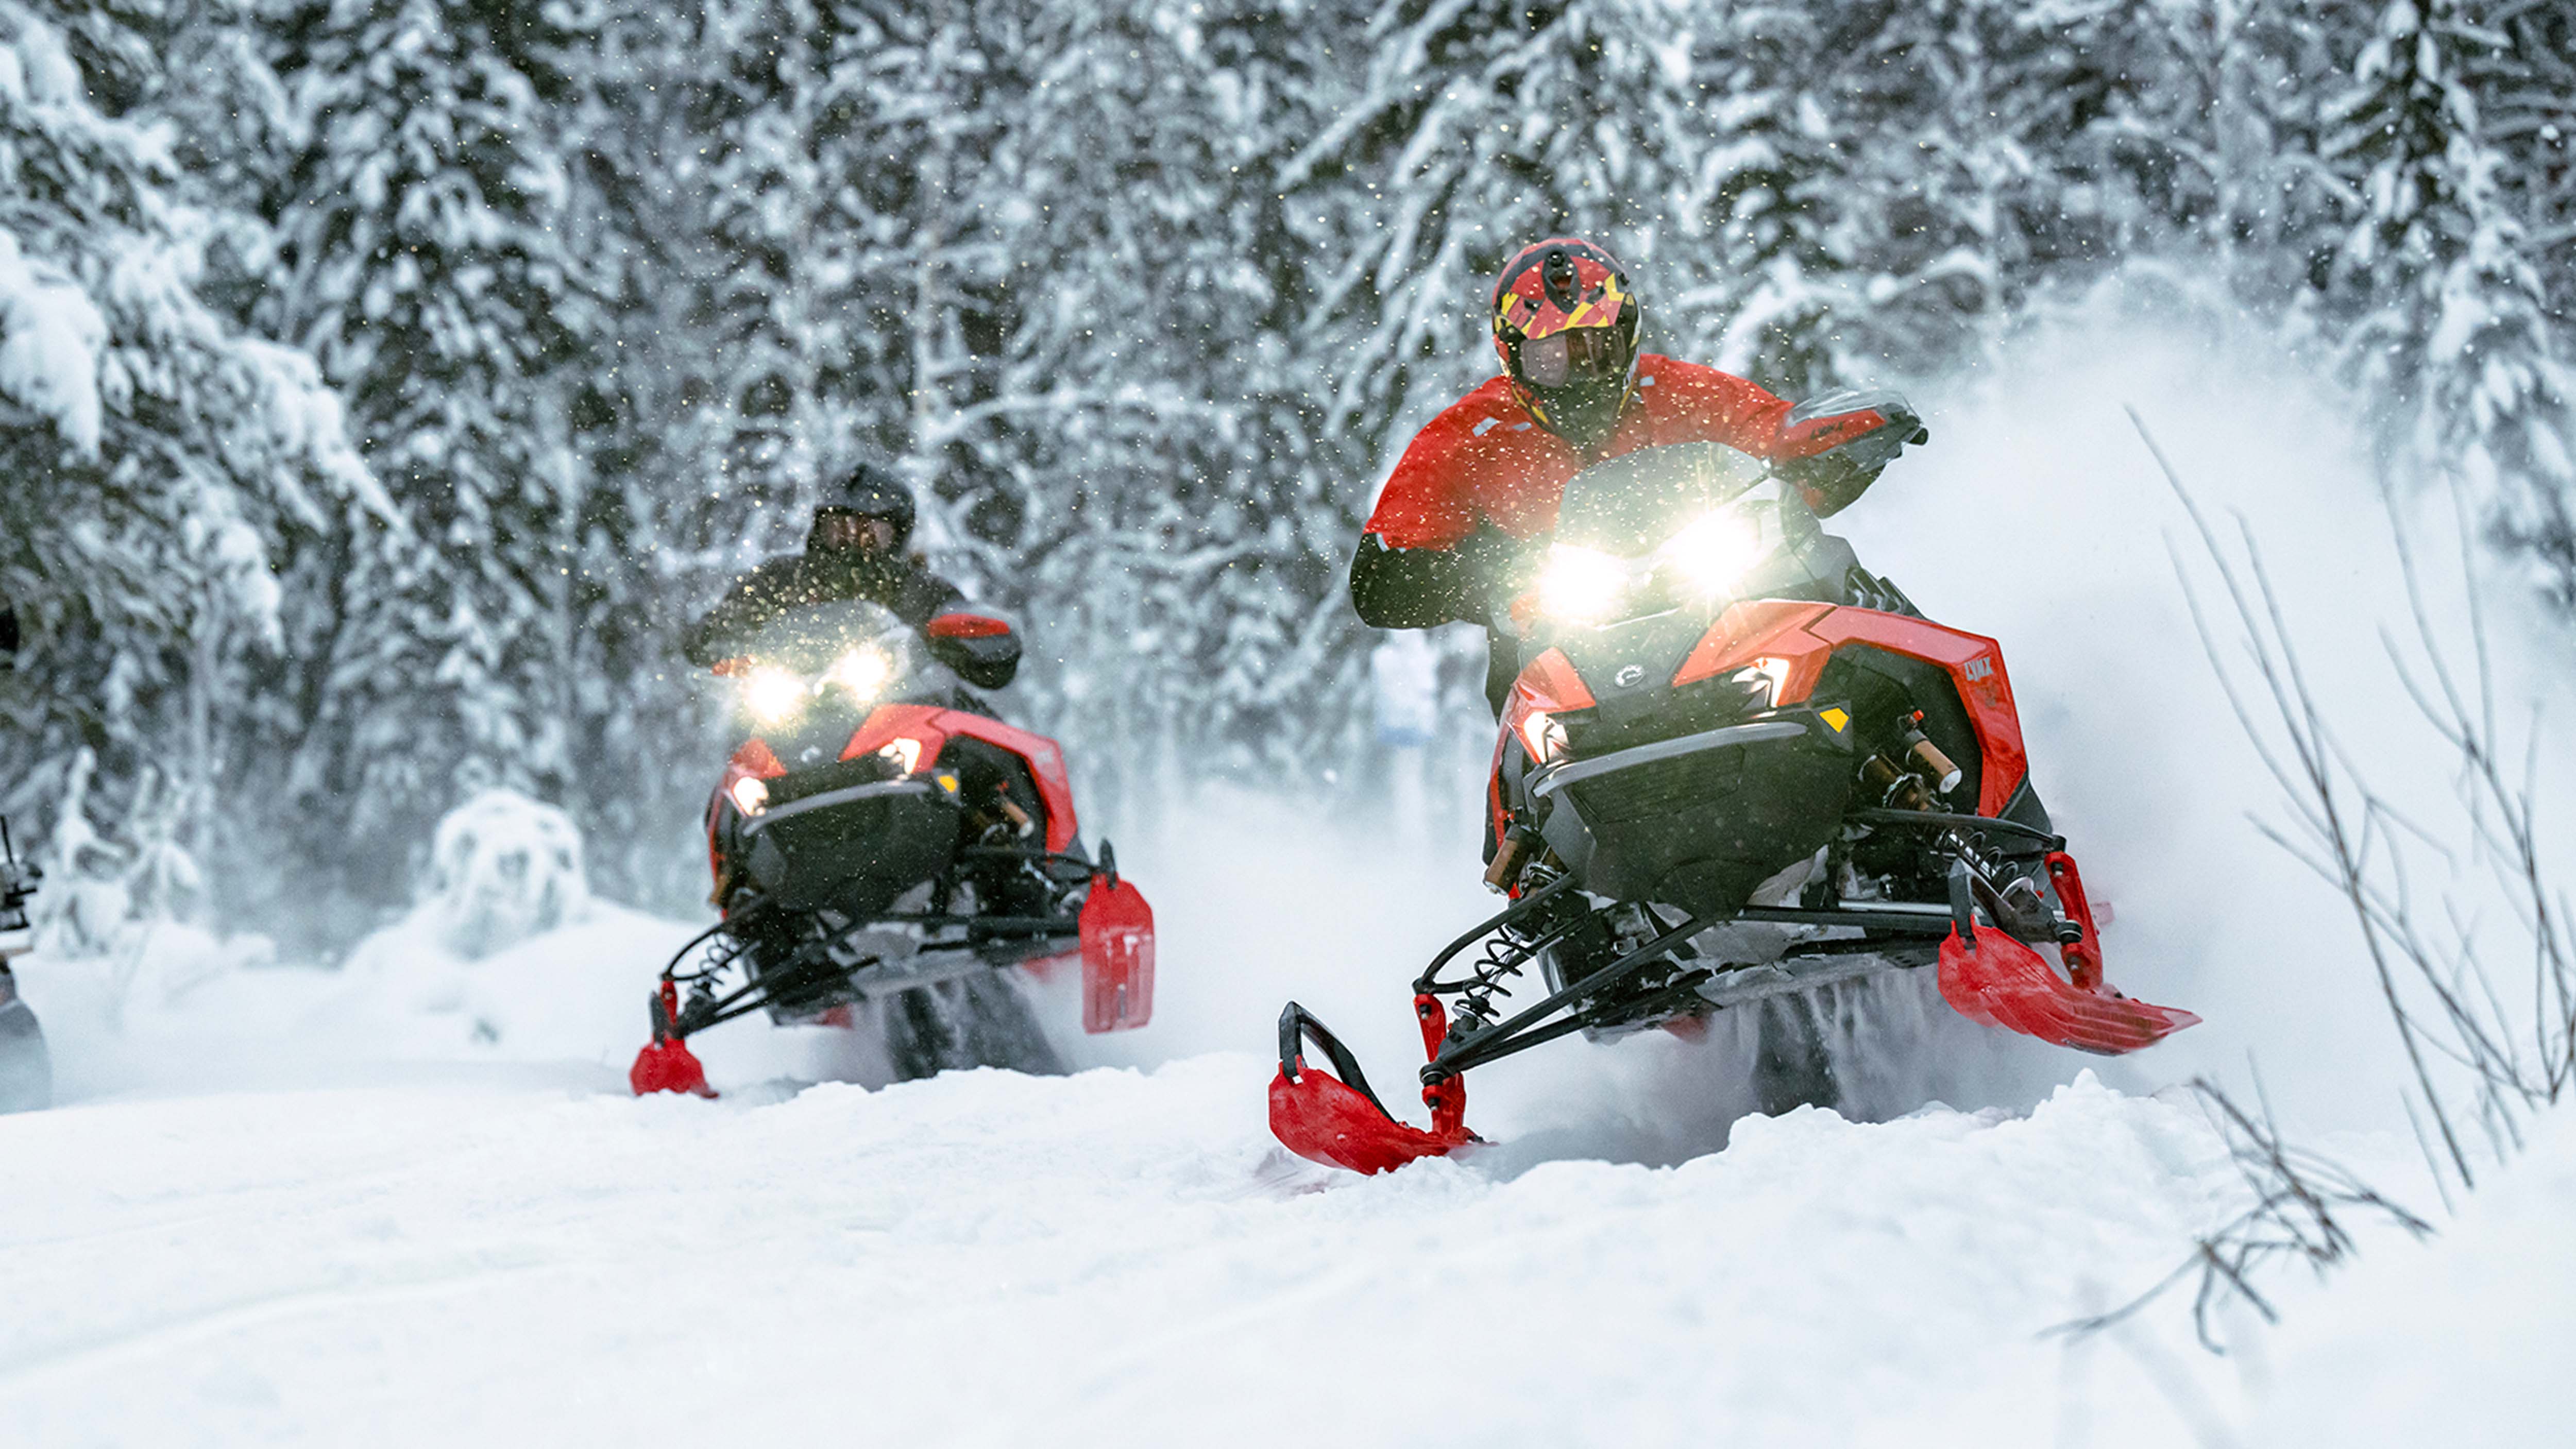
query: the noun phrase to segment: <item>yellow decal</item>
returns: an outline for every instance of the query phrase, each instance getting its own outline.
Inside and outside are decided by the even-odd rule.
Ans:
[[[1851,718],[1845,710],[1836,707],[1820,711],[1818,716],[1837,734],[1845,733]]]

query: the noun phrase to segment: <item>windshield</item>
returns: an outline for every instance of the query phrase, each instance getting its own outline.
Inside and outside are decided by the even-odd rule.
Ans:
[[[897,664],[907,660],[912,633],[891,610],[867,600],[841,600],[799,607],[769,621],[751,635],[739,653],[753,661],[809,675],[826,671],[853,651],[864,648],[876,648]]]
[[[835,601],[801,607],[770,620],[750,636],[740,652],[748,665],[737,670],[737,706],[744,720],[771,744],[782,760],[806,764],[835,752],[857,721],[880,703],[942,696],[953,680],[945,668],[928,658],[913,629],[884,607],[868,601]]]
[[[1795,490],[1771,476],[1761,461],[1718,443],[1699,442],[1642,449],[1585,469],[1568,482],[1561,501],[1557,528],[1532,596],[1538,614],[1561,625],[1592,626],[1690,605],[1719,608],[1734,600],[1810,590],[1819,577],[1841,575],[1829,549],[1820,553],[1821,526]]]
[[[1769,478],[1765,464],[1747,454],[1715,442],[1694,442],[1641,449],[1584,469],[1567,482],[1560,505],[1554,541],[1625,558],[1641,556]]]

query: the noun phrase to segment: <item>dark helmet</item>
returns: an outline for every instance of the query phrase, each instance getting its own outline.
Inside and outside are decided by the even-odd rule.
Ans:
[[[864,462],[857,464],[837,490],[827,491],[814,511],[817,524],[833,514],[882,519],[893,525],[895,533],[894,547],[899,550],[906,546],[915,524],[915,505],[911,491],[888,471]]]
[[[1579,448],[1589,448],[1610,433],[1633,389],[1642,306],[1631,290],[1625,268],[1599,244],[1571,237],[1544,240],[1522,249],[1500,270],[1492,295],[1492,325],[1496,349],[1519,400],[1537,422]]]

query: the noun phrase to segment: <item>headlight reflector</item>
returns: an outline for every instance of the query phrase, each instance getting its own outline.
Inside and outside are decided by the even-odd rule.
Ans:
[[[829,677],[860,700],[873,699],[888,683],[893,671],[892,663],[881,650],[862,647],[845,652],[833,665]]]
[[[1764,556],[1764,537],[1758,521],[1740,510],[1728,508],[1707,513],[1676,534],[1664,545],[1664,552],[1699,591],[1714,594],[1735,585]]]
[[[735,781],[727,793],[739,811],[746,816],[756,817],[764,813],[768,802],[768,789],[764,780],[754,776],[743,776]]]
[[[1560,543],[1551,549],[1539,583],[1540,610],[1552,617],[1576,623],[1592,622],[1606,617],[1616,605],[1627,583],[1628,569],[1622,560],[1601,551]]]
[[[755,720],[764,725],[782,725],[792,721],[803,712],[810,695],[806,685],[793,673],[777,667],[764,666],[754,669],[746,679],[743,698],[746,707]]]
[[[1544,765],[1552,762],[1566,753],[1569,741],[1565,728],[1551,713],[1541,710],[1533,710],[1524,716],[1520,726],[1523,741],[1534,764]]]

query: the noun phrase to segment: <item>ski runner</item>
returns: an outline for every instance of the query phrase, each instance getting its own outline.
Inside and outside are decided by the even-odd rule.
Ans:
[[[915,504],[908,490],[880,470],[863,463],[852,472],[837,497],[816,507],[803,553],[773,557],[736,582],[714,608],[684,635],[683,653],[694,664],[705,667],[738,651],[742,642],[779,617],[804,607],[846,600],[864,600],[882,605],[914,628],[964,603],[961,591],[929,570],[922,555],[906,552],[915,521]]]
[[[1621,264],[1597,243],[1571,237],[1537,241],[1506,262],[1492,290],[1490,325],[1504,371],[1431,420],[1409,445],[1380,495],[1353,560],[1350,587],[1355,609],[1371,628],[1427,628],[1458,621],[1489,624],[1508,607],[1547,546],[1565,484],[1580,469],[1643,447],[1710,440],[1774,461],[1776,472],[1800,488],[1819,517],[1852,503],[1907,444],[1929,440],[1916,414],[1894,391],[1835,391],[1794,405],[1741,377],[1637,349],[1644,311]],[[1497,631],[1490,651],[1487,692],[1497,715],[1519,665],[1515,645]],[[1886,591],[1872,603],[1912,610],[1885,582],[1862,573],[1854,586]]]

